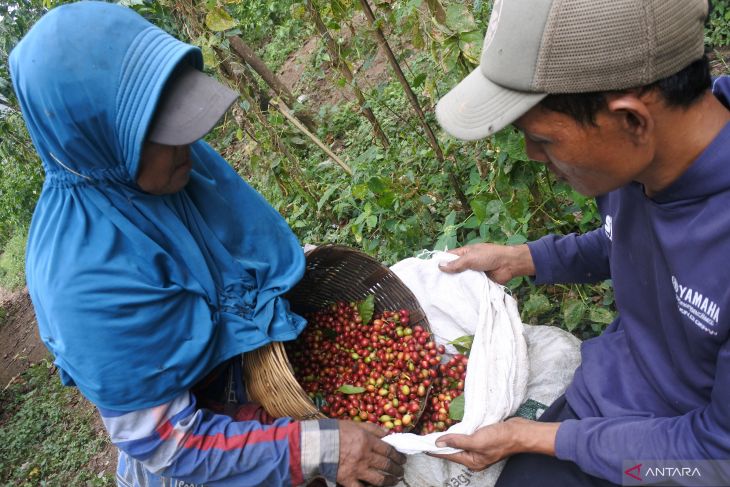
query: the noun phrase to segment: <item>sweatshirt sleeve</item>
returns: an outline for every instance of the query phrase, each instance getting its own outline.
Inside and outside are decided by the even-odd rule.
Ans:
[[[548,235],[536,241],[529,242],[528,246],[536,269],[535,283],[540,284],[567,283],[589,283],[601,281],[610,278],[609,254],[610,242],[602,228],[581,235],[571,234],[564,236]]]
[[[228,416],[197,408],[195,397],[188,392],[168,403],[151,408],[129,412],[121,412],[98,408],[113,443],[128,455],[139,461],[153,474],[214,487],[249,485],[301,485],[317,477],[322,477],[333,486],[336,480],[339,451],[339,432],[336,420],[319,420],[295,422],[287,418],[278,419],[272,424],[263,424],[257,421],[238,421]]]
[[[711,400],[706,406],[692,410],[682,416],[649,418],[641,417],[588,418],[563,421],[558,430],[556,442],[556,457],[574,462],[585,472],[621,484],[623,471],[623,461],[670,460],[730,460],[730,359],[730,340],[723,345],[718,355],[716,379],[711,395]],[[730,470],[724,468],[725,479],[730,478]]]

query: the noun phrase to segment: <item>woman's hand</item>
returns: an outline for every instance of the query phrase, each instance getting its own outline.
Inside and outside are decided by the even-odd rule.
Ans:
[[[406,461],[406,457],[391,446],[380,439],[387,434],[387,431],[373,424],[348,421],[338,421],[340,443],[339,462],[337,474],[337,482],[345,487],[360,487],[366,484],[377,486],[388,486],[395,485],[404,473],[403,465]]]
[[[457,273],[468,269],[486,272],[491,279],[500,284],[505,284],[514,277],[535,274],[535,267],[529,249],[526,244],[512,246],[508,246],[486,243],[480,243],[466,246],[449,251],[460,258],[440,265],[441,270],[451,273]]]
[[[559,423],[544,423],[518,418],[513,418],[509,420],[480,428],[471,435],[448,434],[440,437],[435,444],[440,447],[447,446],[464,450],[453,454],[429,454],[435,457],[446,459],[461,464],[474,471],[480,471],[497,462],[516,453],[527,452],[539,453],[554,456],[555,439]]]

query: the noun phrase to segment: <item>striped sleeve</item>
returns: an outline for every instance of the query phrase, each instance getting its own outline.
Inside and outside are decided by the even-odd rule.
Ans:
[[[339,435],[336,420],[294,422],[287,418],[277,419],[271,425],[253,421],[237,421],[228,416],[197,408],[195,397],[188,392],[168,403],[151,408],[129,412],[120,412],[98,407],[105,426],[115,446],[143,464],[147,470],[158,475],[213,487],[248,485],[299,485],[321,476],[331,485],[335,483],[339,450]]]

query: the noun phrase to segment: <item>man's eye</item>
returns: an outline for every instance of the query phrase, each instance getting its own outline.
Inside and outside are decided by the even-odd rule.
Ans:
[[[544,138],[528,135],[527,138],[532,142],[538,144],[548,144],[550,141]]]

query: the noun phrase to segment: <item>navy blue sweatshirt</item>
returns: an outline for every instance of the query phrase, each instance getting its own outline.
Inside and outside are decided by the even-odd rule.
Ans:
[[[582,361],[565,396],[581,420],[565,420],[557,430],[556,457],[574,462],[586,472],[621,484],[624,460],[649,460],[730,459],[730,123],[674,183],[651,199],[646,196],[641,185],[635,182],[596,199],[604,226],[584,235],[548,236],[528,244],[536,267],[537,283],[594,282],[612,278],[619,317],[598,337],[582,343]],[[730,77],[716,80],[713,92],[726,106],[730,93]]]

